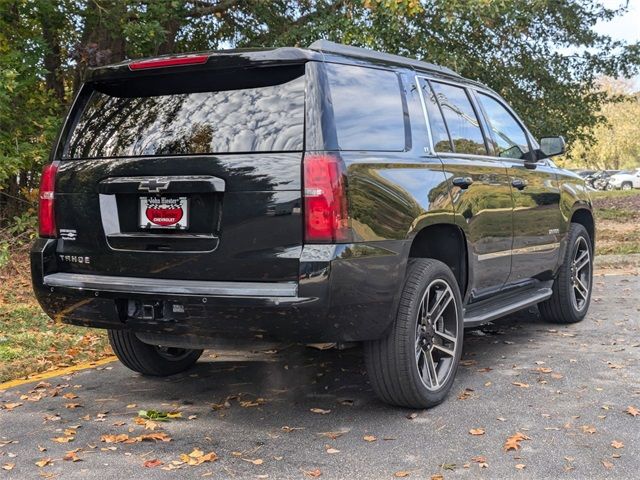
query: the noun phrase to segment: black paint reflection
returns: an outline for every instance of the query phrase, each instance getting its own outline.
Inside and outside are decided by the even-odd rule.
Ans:
[[[405,124],[399,80],[394,72],[354,66],[327,64],[326,69],[329,82],[334,116],[340,150],[397,151],[402,151],[405,147]]]
[[[68,153],[71,158],[91,158],[133,156],[271,151],[299,151],[303,146],[304,110],[304,76],[282,84],[248,89],[136,97],[112,96],[98,91],[94,92],[71,135]]]

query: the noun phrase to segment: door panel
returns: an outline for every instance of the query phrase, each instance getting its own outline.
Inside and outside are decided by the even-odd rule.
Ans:
[[[540,164],[534,169],[527,169],[522,161],[515,161],[509,164],[508,172],[511,181],[522,188],[512,187],[514,202],[513,227],[514,231],[511,272],[508,282],[513,283],[523,279],[537,277],[542,279],[551,277],[559,258],[560,252],[561,226],[563,222],[560,210],[560,193],[555,171],[552,167]]]
[[[467,158],[444,154],[440,154],[445,172],[451,184],[451,192],[456,221],[464,230],[469,247],[470,290],[471,300],[482,296],[488,292],[499,290],[507,280],[511,267],[512,225],[513,204],[510,181],[506,166],[500,161],[477,158]],[[455,179],[470,177],[472,182],[466,189],[455,185]]]

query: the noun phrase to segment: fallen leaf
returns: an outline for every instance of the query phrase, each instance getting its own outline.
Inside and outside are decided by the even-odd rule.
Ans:
[[[191,453],[187,454],[180,454],[180,460],[185,463],[189,465],[199,465],[206,462],[215,462],[218,458],[214,451],[206,454],[202,451],[197,448],[195,448]]]
[[[304,429],[304,427],[292,427],[288,426],[284,425],[286,426],[281,427],[281,430],[287,433],[289,433],[295,431]]]
[[[255,465],[260,465],[264,463],[262,459],[250,459],[242,458],[242,460],[252,464]]]
[[[83,460],[77,455],[77,450],[73,450],[75,451],[70,451],[65,454],[63,458],[64,461],[78,462]]]
[[[401,478],[408,477],[410,474],[410,472],[406,471],[398,471],[394,473],[394,477]]]
[[[520,450],[520,442],[523,440],[529,440],[529,437],[519,432],[516,433],[508,438],[503,447],[505,451],[514,450]]]
[[[606,468],[609,469],[613,468],[614,464],[611,462],[607,460],[601,460],[602,465]]]
[[[331,454],[341,453],[339,452],[341,451],[337,449],[332,447],[330,447],[326,449],[326,453]]]
[[[320,469],[314,469],[316,470],[307,471],[303,470],[304,475],[315,478],[319,477],[323,474],[322,473]]]
[[[63,395],[63,398],[71,400],[79,398],[75,393],[70,392]]]
[[[82,406],[81,404],[75,403],[68,403],[63,406],[68,409],[72,409],[81,408]]]
[[[377,439],[377,437],[373,435],[365,435],[364,437],[363,435],[363,440],[367,442],[375,442]]]
[[[634,406],[628,406],[628,407],[625,412],[634,417],[640,416],[640,409],[639,409]]]
[[[512,382],[512,384],[518,387],[523,388],[529,388],[530,386],[529,384],[520,382]]]
[[[72,436],[62,436],[64,437],[60,437],[52,438],[52,441],[58,443],[68,443],[74,440],[74,437]]]
[[[551,373],[553,370],[551,368],[545,367],[539,367],[534,370],[541,373]]]
[[[106,443],[122,443],[128,440],[129,440],[129,436],[126,434],[121,434],[117,435],[103,435],[100,437],[100,441]]]
[[[143,466],[147,468],[152,468],[160,466],[164,464],[165,463],[157,459],[152,459],[144,462]]]
[[[4,463],[1,468],[4,470],[9,471],[13,470],[14,466],[15,468],[15,463]]]
[[[623,442],[622,442],[615,440],[613,442],[612,440],[611,446],[616,449],[620,449],[624,447],[624,446]]]
[[[169,414],[165,412],[153,410],[138,410],[138,416],[144,419],[162,422],[165,422],[170,420]]]
[[[466,389],[457,396],[458,400],[465,400],[471,398],[473,395],[474,390],[469,388],[464,388]]]
[[[322,432],[317,435],[320,435],[334,440],[338,438],[346,433],[350,430],[344,430],[342,431],[336,431]]]
[[[516,464],[515,467],[516,469],[523,470],[527,467],[526,466],[525,464]]]
[[[48,465],[51,465],[52,463],[52,459],[50,458],[44,458],[34,463],[39,467],[42,468]]]
[[[444,479],[443,475],[439,474],[435,474],[431,476],[430,480],[444,480]]]
[[[172,439],[164,432],[152,432],[154,433],[144,434],[129,439],[124,441],[124,443],[136,443],[146,441],[155,441],[170,442]]]
[[[594,426],[586,425],[582,425],[581,428],[584,434],[585,433],[592,434],[596,433],[596,429]]]
[[[4,409],[10,411],[11,411],[14,409],[23,405],[23,403],[17,402],[11,403],[13,402],[9,402],[1,404],[0,405],[0,409]]]
[[[410,420],[414,419],[418,417],[418,414],[414,412],[409,414],[405,417]]]
[[[481,428],[475,428],[477,429],[473,429],[469,430],[469,433],[472,435],[478,436],[479,435],[483,435],[485,434],[485,430]]]
[[[322,414],[322,415],[330,413],[332,411],[329,409],[327,410],[319,408],[312,408],[309,410],[313,413],[320,414]]]

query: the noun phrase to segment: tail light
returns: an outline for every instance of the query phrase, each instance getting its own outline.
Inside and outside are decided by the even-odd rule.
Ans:
[[[57,170],[57,164],[53,163],[45,166],[43,170],[40,182],[39,205],[39,235],[42,237],[53,238],[57,237],[57,230],[55,220],[55,182]]]
[[[304,174],[305,240],[309,243],[337,243],[348,241],[350,232],[349,224],[345,169],[342,160],[338,157],[326,154],[314,155],[305,155],[304,162]]]

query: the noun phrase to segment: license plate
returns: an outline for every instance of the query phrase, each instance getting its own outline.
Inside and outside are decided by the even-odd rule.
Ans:
[[[169,197],[152,196],[148,197],[140,197],[139,224],[140,228],[147,229],[187,229],[188,225],[188,201],[187,197]]]

